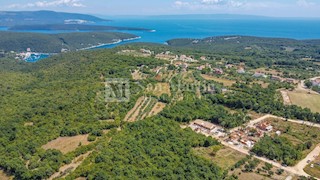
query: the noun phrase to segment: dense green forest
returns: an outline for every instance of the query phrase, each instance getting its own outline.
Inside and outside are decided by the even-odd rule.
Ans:
[[[109,20],[102,19],[94,16],[83,14],[72,13],[68,13],[49,11],[1,11],[0,14],[0,26],[13,26],[17,25],[38,24],[64,24],[66,19],[67,20],[78,19],[83,20],[88,22],[86,23],[100,22],[104,22]]]
[[[8,59],[0,59],[1,69],[0,90],[0,151],[2,152],[0,156],[0,165],[7,173],[14,174],[17,179],[42,179],[47,177],[54,172],[65,162],[71,157],[65,157],[57,152],[45,151],[39,147],[60,136],[73,136],[79,134],[85,134],[112,128],[116,126],[113,122],[104,122],[98,121],[116,117],[123,118],[128,109],[132,108],[135,102],[136,96],[139,92],[139,87],[134,84],[131,85],[132,98],[129,103],[113,104],[107,110],[105,102],[97,100],[97,93],[104,90],[104,80],[101,76],[108,78],[118,77],[125,78],[130,78],[130,70],[145,63],[151,67],[163,63],[149,58],[137,58],[122,56],[118,56],[109,51],[88,51],[55,56],[35,64],[29,64]],[[27,168],[25,164],[31,159],[35,159],[36,164]],[[34,124],[31,126],[25,126],[25,124],[30,122]],[[115,109],[117,109],[117,114],[111,114]],[[41,158],[44,156],[48,158]]]
[[[253,58],[264,59],[270,61],[269,64],[276,58],[285,59],[283,58],[302,57],[310,56],[320,60],[320,53],[319,49],[320,45],[320,40],[301,40],[278,38],[269,38],[246,36],[234,36],[222,36],[212,37],[201,39],[177,39],[169,40],[168,43],[171,46],[178,47],[182,47],[205,52],[206,51],[208,52],[213,51],[220,54],[228,55],[237,53],[239,59],[242,56],[250,56]],[[288,60],[286,63],[290,63]]]
[[[228,87],[213,80],[206,80],[192,67],[184,75],[182,70],[152,56],[144,57],[117,54],[121,50],[130,48],[138,50],[145,48],[158,53],[169,50],[174,53],[192,55],[196,57],[207,56],[208,60],[204,62],[219,66],[219,63],[245,63],[248,68],[276,67],[289,73],[283,73],[289,77],[294,76],[302,79],[316,74],[318,67],[311,61],[304,61],[300,59],[304,55],[293,52],[286,54],[274,49],[274,54],[266,55],[267,50],[251,54],[245,51],[228,53],[213,49],[193,50],[188,47],[169,46],[138,43],[105,50],[70,52],[53,56],[35,63],[28,63],[7,58],[0,58],[0,152],[0,168],[17,179],[46,179],[63,165],[67,164],[77,156],[88,151],[94,151],[75,172],[66,178],[86,177],[90,179],[111,179],[116,176],[120,179],[128,177],[135,179],[222,179],[226,177],[225,173],[214,164],[191,153],[193,147],[206,147],[219,144],[216,140],[196,134],[189,129],[181,129],[178,123],[187,123],[195,119],[202,119],[219,124],[227,129],[241,126],[249,120],[247,113],[253,111],[260,113],[268,113],[288,118],[320,122],[320,114],[294,105],[283,105],[278,95],[278,89],[291,89],[292,85],[265,80],[268,84],[267,89],[255,82],[251,74],[242,76],[235,74],[229,77],[235,79],[235,83]],[[152,94],[143,91],[147,84],[155,84],[161,82],[170,84],[170,94],[163,94],[155,98],[167,104],[164,110],[155,117],[132,123],[122,122],[128,111],[133,108],[139,97]],[[265,137],[257,145],[253,151],[259,155],[274,158],[289,165],[300,157],[300,147],[294,147],[286,139]],[[131,96],[130,101],[125,103],[108,103],[102,100],[100,95],[105,89],[104,82],[106,78],[129,78]],[[64,154],[57,150],[45,150],[40,147],[59,137],[80,135],[89,133],[91,141],[100,136],[95,142],[87,146],[79,146],[76,151]],[[50,43],[61,44],[61,40],[77,43],[93,35],[99,39],[106,33],[75,33],[72,38],[66,34],[54,35],[48,39],[49,35],[44,35],[43,39],[50,40],[53,36],[56,40]],[[187,87],[186,75],[193,77],[193,81],[204,85],[214,85],[215,89],[214,93],[202,89],[198,92]],[[161,66],[173,71],[177,74],[169,79],[157,80],[155,70]],[[138,68],[145,75],[146,79],[133,80],[131,73]],[[115,33],[107,35],[111,39],[118,37],[126,38],[134,35]],[[265,144],[278,150],[276,154],[265,148]],[[44,50],[50,48],[43,45],[37,44]],[[103,130],[110,130],[108,134],[103,134]],[[315,53],[312,45],[309,52]],[[175,89],[180,84],[183,89]],[[292,152],[289,156],[285,151]],[[182,100],[177,100],[181,94]],[[305,70],[311,67],[315,69]]]
[[[129,124],[119,133],[113,136],[112,141],[109,143],[106,141],[100,144],[100,151],[96,153],[88,159],[73,174],[66,178],[71,180],[77,177],[86,177],[90,179],[218,179],[224,179],[223,171],[215,165],[204,159],[199,158],[192,154],[191,147],[206,147],[219,144],[217,141],[195,133],[190,129],[181,129],[179,125],[173,121],[163,118],[155,118],[137,122],[133,124]]]
[[[73,33],[51,34],[30,33],[12,32],[0,32],[0,36],[2,37],[0,41],[0,50],[9,51],[14,51],[21,52],[26,51],[29,47],[33,52],[50,53],[60,53],[62,49],[73,51],[80,49],[98,45],[102,44],[113,43],[116,41],[126,39],[135,38],[138,36],[134,35],[125,33],[113,32],[91,32]]]

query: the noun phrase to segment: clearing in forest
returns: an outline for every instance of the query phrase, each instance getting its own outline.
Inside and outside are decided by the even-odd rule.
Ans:
[[[1,170],[0,171],[0,180],[9,180],[12,179]]]
[[[196,155],[200,156],[212,161],[216,164],[221,168],[225,170],[229,169],[230,168],[237,163],[237,162],[246,157],[246,155],[231,148],[223,146],[217,149],[213,147],[217,147],[216,146],[212,146],[212,147],[204,148],[205,147],[198,148],[194,148],[193,151]]]
[[[160,107],[157,106],[158,100],[154,98],[150,97],[142,96],[137,101],[135,105],[127,114],[124,120],[124,121],[133,122],[138,120],[142,120],[146,118],[151,116],[158,113],[158,110],[159,112],[163,109],[162,106],[164,105],[160,105]],[[157,107],[160,109],[160,110],[157,109]]]
[[[305,92],[299,91],[288,91],[288,95],[290,99],[292,104],[297,105],[304,108],[310,108],[312,112],[320,112],[320,95],[318,94],[309,94],[306,90]]]
[[[87,140],[89,135],[88,134],[86,135],[81,135],[70,137],[60,137],[47,143],[47,144],[42,146],[42,148],[46,150],[51,149],[55,149],[60,151],[64,154],[71,152],[77,149],[81,143],[81,145],[87,145],[91,143]]]
[[[229,87],[236,83],[236,81],[232,80],[224,79],[208,75],[206,75],[202,74],[201,76],[206,80],[210,80],[215,81],[221,83],[225,86],[229,86]]]
[[[160,113],[166,106],[166,104],[161,102],[157,102],[152,109],[149,114],[148,117],[151,117]]]
[[[168,83],[158,83],[154,85],[150,90],[150,87],[148,91],[151,91],[154,95],[159,97],[160,96],[163,94],[168,94],[169,96],[171,95],[170,84]]]

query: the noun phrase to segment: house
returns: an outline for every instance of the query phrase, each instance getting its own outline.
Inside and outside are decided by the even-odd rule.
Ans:
[[[266,122],[265,122],[258,124],[258,126],[257,127],[262,130],[264,131],[268,131],[269,132],[273,130],[273,126],[270,124]]]
[[[237,72],[239,74],[243,74],[247,72],[245,71],[244,68],[243,69],[242,67],[238,69]]]
[[[320,78],[316,78],[318,79],[311,80],[312,85],[315,86],[320,86]]]
[[[215,125],[209,122],[201,120],[197,119],[199,120],[195,120],[193,124],[198,128],[199,128],[207,132],[208,133],[210,133],[215,127]]]
[[[204,56],[202,56],[201,55],[200,60],[204,61],[208,59]]]
[[[246,139],[241,139],[240,142],[249,148],[253,148],[254,144],[254,142],[250,140]]]
[[[214,73],[216,74],[220,74],[221,75],[225,72],[220,68],[214,68]]]
[[[207,67],[204,65],[202,65],[198,67],[197,66],[197,70],[200,70],[201,71]]]
[[[228,64],[224,66],[227,68],[225,69],[229,69],[234,67],[234,65],[232,64]]]
[[[140,52],[144,54],[147,54],[152,55],[154,53],[152,51],[145,49],[140,49]]]
[[[195,62],[195,61],[192,57],[184,55],[181,55],[179,59],[180,60],[186,62]]]
[[[252,76],[258,78],[260,77],[267,78],[267,75],[261,72],[254,72],[256,73]]]

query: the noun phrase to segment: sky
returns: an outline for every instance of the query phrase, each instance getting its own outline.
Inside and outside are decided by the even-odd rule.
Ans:
[[[0,0],[0,10],[3,11],[39,10],[50,10],[68,12],[74,12],[108,16],[115,15],[164,15],[187,14],[234,14],[257,15],[277,17],[320,17],[320,0],[157,0],[159,1],[151,0]]]

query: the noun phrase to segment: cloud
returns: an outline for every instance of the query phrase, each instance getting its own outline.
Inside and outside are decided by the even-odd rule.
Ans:
[[[85,5],[80,2],[82,1],[78,0],[56,0],[52,1],[38,1],[33,3],[23,4],[12,4],[7,7],[9,8],[40,8],[57,7],[85,7]]]
[[[307,1],[308,0],[298,0],[297,3],[298,6],[303,7],[310,7],[316,5],[315,3]]]
[[[174,6],[180,8],[184,7],[192,9],[204,9],[221,7],[228,8],[236,8],[245,5],[245,3],[237,0],[195,0],[190,2],[188,1],[182,1],[178,0],[180,1],[175,1]]]

